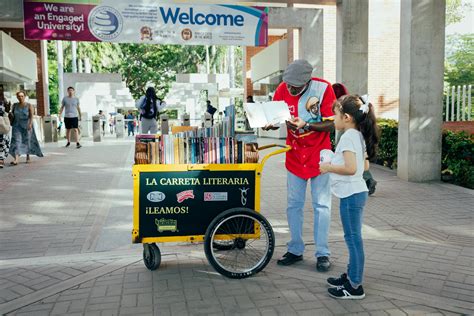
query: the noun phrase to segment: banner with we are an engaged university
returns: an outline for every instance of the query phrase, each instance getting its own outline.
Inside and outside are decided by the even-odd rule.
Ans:
[[[188,45],[224,45],[267,46],[268,40],[268,8],[231,5],[175,3],[168,1],[132,0],[51,0],[47,1],[31,0],[24,0],[24,30],[26,39],[37,40],[61,40],[129,43],[169,44]]]

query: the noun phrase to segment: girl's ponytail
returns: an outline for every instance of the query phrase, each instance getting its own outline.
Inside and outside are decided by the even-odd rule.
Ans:
[[[363,136],[366,144],[366,148],[367,154],[369,159],[373,159],[375,157],[378,143],[379,143],[379,132],[374,112],[373,106],[370,102],[368,105],[369,108],[367,113],[364,113],[360,122],[356,122],[359,128],[359,129]]]
[[[375,156],[379,139],[379,133],[374,112],[374,109],[372,104],[362,97],[358,95],[347,95],[340,98],[335,106],[337,105],[342,113],[348,114],[352,116],[357,128],[363,135],[366,145],[367,154],[369,159],[373,159]]]

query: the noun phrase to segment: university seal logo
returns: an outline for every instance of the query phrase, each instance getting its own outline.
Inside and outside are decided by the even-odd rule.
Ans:
[[[121,14],[115,9],[111,7],[105,6],[98,6],[91,11],[89,15],[88,23],[89,29],[94,36],[99,39],[105,41],[109,41],[114,39],[122,32],[123,22]]]

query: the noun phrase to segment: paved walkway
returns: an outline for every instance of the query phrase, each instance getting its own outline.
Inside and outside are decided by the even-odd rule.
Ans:
[[[327,297],[325,280],[328,275],[315,272],[314,245],[312,239],[312,219],[309,200],[306,206],[305,240],[307,244],[304,261],[291,267],[278,267],[275,261],[286,251],[285,243],[289,236],[285,213],[286,197],[286,176],[282,156],[272,157],[265,167],[262,184],[262,211],[274,227],[277,245],[273,259],[264,271],[247,280],[229,280],[215,273],[205,259],[202,244],[162,244],[163,261],[159,270],[150,273],[142,262],[142,246],[130,244],[132,216],[132,180],[130,167],[133,161],[133,143],[131,139],[121,140],[108,138],[102,143],[83,142],[83,149],[63,148],[64,143],[46,145],[46,158],[34,158],[31,164],[22,164],[0,170],[0,314],[21,315],[308,315],[356,314],[361,315],[445,315],[474,313],[474,244],[473,221],[474,191],[440,183],[420,184],[403,182],[391,171],[375,166],[372,170],[379,184],[375,195],[369,198],[365,214],[364,232],[366,255],[366,299],[359,301],[340,301]],[[338,211],[338,201],[334,200],[330,239],[334,267],[331,275],[344,272],[347,256]]]

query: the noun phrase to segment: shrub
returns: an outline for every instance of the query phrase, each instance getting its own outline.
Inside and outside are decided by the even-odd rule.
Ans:
[[[398,123],[396,120],[382,119],[377,120],[380,131],[380,138],[378,150],[376,157],[374,162],[381,165],[388,167],[392,169],[397,167],[398,136]]]
[[[466,134],[465,132],[460,132],[444,131],[442,139],[442,175],[452,175],[451,179],[447,179],[455,183],[474,190],[474,163],[473,159],[474,145],[474,136]]]

